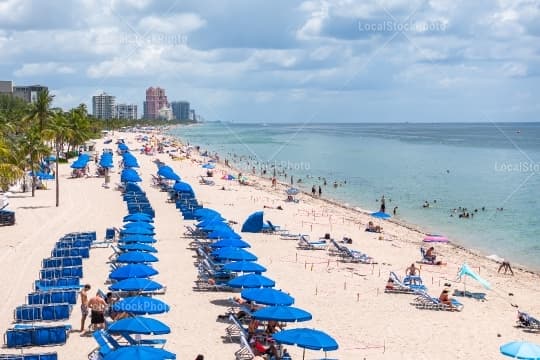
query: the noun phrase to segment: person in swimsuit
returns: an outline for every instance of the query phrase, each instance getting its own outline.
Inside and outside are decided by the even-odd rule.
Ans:
[[[107,309],[107,304],[103,298],[102,298],[97,294],[88,301],[88,307],[91,311],[91,325],[93,330],[100,329],[105,329],[105,319],[104,314],[106,307]]]
[[[80,294],[81,306],[80,304],[81,312],[81,322],[80,333],[84,332],[85,322],[89,312],[88,309],[88,292],[91,288],[92,287],[88,284],[87,283],[81,291]]]

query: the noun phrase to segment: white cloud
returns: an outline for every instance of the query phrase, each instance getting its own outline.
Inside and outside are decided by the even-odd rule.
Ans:
[[[523,77],[527,75],[528,71],[527,67],[525,64],[519,63],[507,63],[502,66],[501,70],[504,75],[510,77]]]
[[[138,28],[141,34],[156,32],[159,32],[167,34],[186,34],[199,29],[205,25],[206,21],[197,14],[189,13],[182,13],[168,16],[148,16],[141,19],[138,23]]]
[[[23,64],[21,68],[17,69],[13,74],[18,77],[41,76],[51,74],[59,74],[63,75],[76,73],[73,67],[64,64],[53,62],[49,62],[47,63],[31,63]]]

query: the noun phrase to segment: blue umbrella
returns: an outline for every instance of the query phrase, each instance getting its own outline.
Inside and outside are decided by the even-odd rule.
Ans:
[[[138,182],[142,181],[142,180],[135,170],[131,169],[123,169],[121,175],[121,181],[124,182]]]
[[[303,358],[305,358],[305,349],[329,351],[338,349],[338,344],[332,337],[322,331],[306,328],[294,328],[296,329],[283,330],[272,335],[272,337],[276,342],[284,344],[295,345],[304,349],[304,354]]]
[[[124,228],[137,228],[137,227],[149,229],[153,230],[155,227],[154,225],[148,222],[140,221],[137,221],[133,222],[128,222],[124,224]]]
[[[299,194],[299,189],[295,188],[290,188],[286,190],[286,194],[289,195],[294,195],[292,196]]]
[[[540,346],[532,343],[526,342],[510,342],[501,346],[500,347],[500,352],[505,355],[511,357],[519,359],[526,359],[535,360],[540,359]]]
[[[118,268],[110,273],[109,278],[116,280],[121,280],[131,278],[146,278],[158,274],[158,271],[151,267],[146,265],[140,264],[129,264]]]
[[[135,296],[131,297],[125,298],[118,302],[112,305],[112,309],[117,312],[126,312],[132,314],[138,315],[149,314],[158,314],[167,312],[171,309],[169,306],[160,300],[151,297],[145,296]]]
[[[379,212],[370,213],[372,214],[370,215],[376,218],[383,219],[387,219],[392,217],[388,214],[384,212],[379,211]]]
[[[118,149],[124,151],[125,151],[129,149],[127,145],[125,143],[122,143],[118,144]]]
[[[120,254],[117,258],[115,262],[122,263],[140,263],[157,262],[158,258],[151,254],[147,252],[137,251],[131,251]]]
[[[240,239],[234,238],[225,238],[227,239],[223,239],[209,245],[213,248],[233,247],[240,248],[251,248],[250,244]]]
[[[158,175],[170,180],[180,181],[181,180],[180,176],[177,175],[172,168],[166,165],[164,165],[159,168],[157,172]]]
[[[266,272],[267,270],[266,268],[261,265],[254,262],[244,261],[238,261],[234,262],[228,263],[223,266],[223,270],[235,272],[253,273],[257,273]]]
[[[154,281],[144,278],[130,278],[128,279],[122,280],[111,285],[108,289],[115,291],[154,291],[162,289],[163,287],[162,285]]]
[[[55,178],[52,174],[50,174],[42,172],[38,172],[37,174],[36,172],[36,176],[42,180],[51,180]]]
[[[227,285],[233,288],[269,288],[275,286],[275,281],[262,275],[254,274],[245,275],[239,276],[229,281],[228,281]]]
[[[207,164],[203,164],[202,167],[202,168],[209,169],[213,169],[215,168],[215,164],[209,163],[205,163]]]
[[[219,259],[237,261],[256,261],[257,257],[253,254],[245,250],[240,248],[230,247],[223,247],[225,248],[220,248],[212,252],[212,256],[213,256]]]
[[[218,228],[208,234],[208,238],[213,239],[235,238],[240,239],[241,237],[240,235],[234,232],[234,230],[230,229],[222,228]]]
[[[177,181],[173,186],[173,190],[178,192],[182,192],[193,193],[192,187],[187,183],[179,181]]]
[[[154,231],[152,229],[137,227],[133,228],[122,229],[121,232],[122,236],[124,234],[130,235],[128,234],[147,235],[155,235]]]
[[[114,322],[109,325],[107,331],[111,333],[123,333],[138,334],[155,335],[170,334],[170,328],[165,324],[158,320],[151,318],[139,316],[135,316],[122,319]]]
[[[111,352],[106,355],[102,360],[147,360],[151,359],[158,360],[163,360],[176,359],[176,355],[163,349],[158,348],[150,346],[143,346],[135,345],[133,346],[122,346]]]
[[[129,244],[125,244],[127,245],[121,244],[117,247],[123,251],[142,251],[152,253],[157,253],[157,249],[152,246],[144,244],[138,243],[133,243]]]
[[[204,214],[202,215],[195,215],[196,219],[202,222],[203,221],[220,221],[222,222],[226,220],[227,219],[223,218],[220,214]]]
[[[142,213],[138,212],[140,213],[135,213],[125,216],[123,219],[124,222],[131,221],[138,221],[153,222],[153,218],[149,215],[145,213]]]
[[[197,216],[204,216],[206,217],[208,215],[217,215],[221,216],[221,214],[217,211],[213,209],[209,208],[199,208],[194,211],[194,215]]]
[[[283,322],[294,322],[307,321],[312,319],[312,315],[308,312],[304,310],[295,307],[285,306],[268,306],[255,311],[251,316],[255,319],[269,321],[271,320]]]
[[[246,289],[241,292],[241,297],[246,300],[254,301],[260,304],[271,305],[292,305],[294,302],[294,298],[287,294],[279,290],[268,288],[263,288],[259,289]]]
[[[154,243],[158,241],[151,236],[149,235],[135,234],[131,234],[133,235],[127,235],[123,236],[119,239],[119,243],[144,243],[148,244],[149,243]]]

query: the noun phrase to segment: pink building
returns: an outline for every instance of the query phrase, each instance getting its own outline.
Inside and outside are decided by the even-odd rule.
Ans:
[[[163,108],[169,106],[165,93],[165,89],[158,87],[151,87],[146,90],[146,100],[144,103],[144,119],[159,119],[159,110]]]

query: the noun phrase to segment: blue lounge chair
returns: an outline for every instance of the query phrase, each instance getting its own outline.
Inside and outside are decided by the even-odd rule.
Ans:
[[[6,331],[4,340],[7,347],[10,348],[17,348],[29,346],[36,346],[59,345],[63,344],[67,341],[69,329],[70,328],[63,325],[59,325],[55,326],[32,326],[21,328],[13,328]]]
[[[402,281],[398,275],[393,272],[390,272],[389,278],[392,279],[393,287],[385,286],[385,292],[388,293],[416,294],[421,291],[426,291],[427,289],[419,276],[408,276]]]
[[[80,278],[76,277],[66,277],[68,278],[45,279],[40,280],[36,280],[34,284],[35,290],[40,291],[46,291],[58,289],[66,290],[73,289],[78,289],[81,287],[80,282]]]
[[[35,292],[28,294],[27,301],[28,305],[47,304],[57,304],[66,303],[74,305],[77,301],[77,290],[50,290],[52,291],[40,292]]]
[[[120,333],[120,336],[127,341],[128,345],[141,345],[158,346],[162,348],[163,348],[166,343],[166,339],[138,339],[138,340],[131,337],[129,333]],[[113,336],[109,334],[109,336],[111,336],[112,337]]]
[[[58,360],[58,357],[56,352],[48,352],[50,353],[32,354],[0,354],[0,360]]]
[[[56,248],[52,250],[51,255],[53,257],[75,257],[79,256],[83,258],[89,258],[89,248],[85,247],[81,247],[79,248],[64,248],[58,249]]]
[[[540,321],[535,318],[529,314],[525,312],[520,312],[518,309],[518,313],[517,326],[520,327],[525,328],[532,331],[540,331]]]
[[[302,235],[299,240],[298,243],[298,247],[299,249],[310,250],[326,250],[328,246],[328,244],[325,240],[313,241],[309,241],[307,235]]]
[[[82,257],[78,256],[79,257],[55,257],[47,258],[43,259],[42,264],[42,268],[57,268],[62,267],[81,266],[82,264]]]
[[[411,304],[420,309],[438,310],[451,311],[461,311],[465,307],[461,303],[454,299],[451,299],[452,305],[442,303],[439,299],[431,296],[424,291],[420,291],[416,294],[418,295]]]
[[[72,307],[70,304],[65,303],[63,304],[49,304],[27,305],[22,305],[17,307],[14,312],[14,317],[16,322],[48,321],[56,321],[69,319],[70,314]]]
[[[40,271],[40,279],[52,279],[70,277],[74,277],[83,278],[83,270],[82,266],[73,266],[71,267],[45,268]]]

